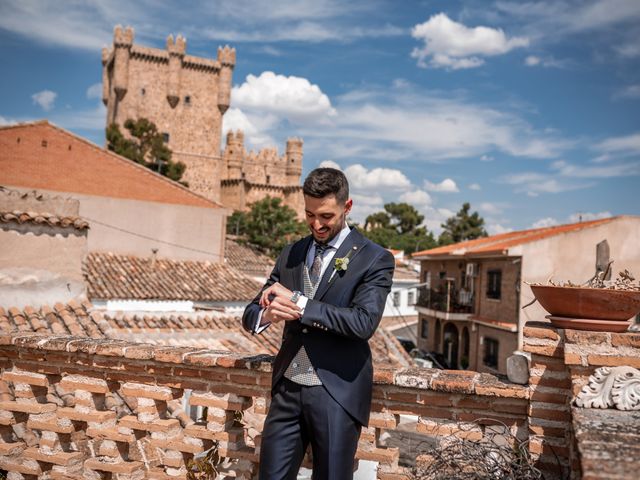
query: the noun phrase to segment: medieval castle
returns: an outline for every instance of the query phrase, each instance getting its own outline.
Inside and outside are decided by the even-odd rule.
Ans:
[[[243,132],[228,132],[226,148],[221,152],[222,119],[230,104],[233,72],[236,60],[236,50],[227,46],[218,49],[217,60],[186,55],[186,40],[181,36],[168,36],[165,50],[134,45],[134,30],[130,27],[124,28],[117,26],[114,31],[113,47],[102,51],[103,77],[103,101],[107,108],[107,125],[115,123],[122,127],[126,120],[144,117],[155,123],[173,153],[174,160],[185,163],[187,168],[183,178],[192,190],[233,210],[247,210],[247,205],[268,196],[281,198],[302,217],[303,205],[300,182],[303,152],[302,140],[295,138],[287,140],[285,155],[279,156],[275,148],[267,148],[256,153],[245,150]]]

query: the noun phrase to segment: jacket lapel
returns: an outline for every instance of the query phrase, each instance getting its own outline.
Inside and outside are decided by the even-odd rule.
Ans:
[[[303,271],[308,251],[312,241],[312,236],[308,236],[299,243],[297,249],[291,252],[290,259],[290,268],[292,269],[293,281],[293,290],[304,291]]]
[[[335,259],[349,256],[350,263],[353,259],[360,251],[365,240],[364,238],[356,228],[352,228],[350,233],[339,247],[330,264],[326,269],[323,275],[315,295],[314,299],[319,300],[325,295],[329,288],[336,280],[339,274],[337,271],[334,275],[335,267]],[[348,275],[348,269],[343,273]]]

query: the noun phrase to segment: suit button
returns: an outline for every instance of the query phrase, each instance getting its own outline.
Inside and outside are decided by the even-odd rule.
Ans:
[[[302,332],[306,334],[307,332],[308,334],[308,330],[307,328],[303,328],[302,331]]]

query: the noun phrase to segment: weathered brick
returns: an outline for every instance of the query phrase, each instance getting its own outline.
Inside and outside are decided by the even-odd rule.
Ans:
[[[590,366],[630,366],[636,368],[640,368],[640,356],[636,357],[627,356],[619,355],[604,355],[592,354],[587,356],[587,361]]]
[[[624,332],[626,333],[611,333],[611,345],[615,347],[625,347],[640,348],[640,333]]]
[[[92,377],[76,375],[66,375],[60,382],[60,386],[69,391],[80,390],[96,393],[104,394],[117,389],[118,385],[114,383],[110,384],[105,381],[104,379]]]
[[[607,332],[585,331],[567,329],[565,332],[565,343],[570,344],[578,344],[590,347],[596,345],[611,345],[611,334]]]
[[[526,343],[526,339],[529,338],[547,339],[559,341],[561,338],[555,327],[550,326],[540,325],[533,326],[533,322],[528,322],[525,326],[523,330],[523,335]]]
[[[562,346],[544,345],[524,345],[523,351],[533,353],[545,356],[561,358],[564,354],[564,350]]]
[[[8,382],[18,383],[22,383],[42,387],[49,387],[49,382],[46,376],[41,374],[27,371],[4,371],[2,374],[2,380]]]

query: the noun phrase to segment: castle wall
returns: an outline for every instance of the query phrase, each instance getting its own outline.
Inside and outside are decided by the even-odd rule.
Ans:
[[[220,148],[222,117],[228,106],[228,94],[231,84],[230,72],[235,62],[235,51],[227,48],[218,51],[218,60],[203,59],[185,55],[186,44],[181,36],[174,41],[170,36],[166,45],[169,51],[132,45],[119,47],[118,39],[125,43],[127,39],[121,40],[122,30],[116,29],[113,52],[104,54],[105,76],[110,82],[107,101],[108,123],[117,123],[124,132],[124,122],[128,119],[146,118],[155,123],[159,131],[168,135],[168,145],[173,153],[173,161],[183,161],[188,167],[182,179],[189,183],[190,189],[215,201],[220,198],[219,181],[221,174]],[[118,85],[126,86],[126,92],[118,91]],[[221,72],[225,72],[224,81],[221,81]],[[127,57],[127,64],[121,59]],[[131,43],[134,36],[131,30]]]

